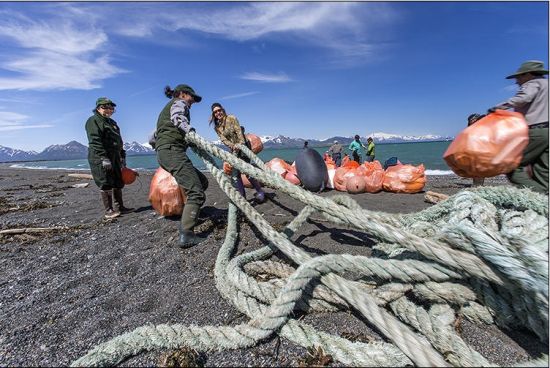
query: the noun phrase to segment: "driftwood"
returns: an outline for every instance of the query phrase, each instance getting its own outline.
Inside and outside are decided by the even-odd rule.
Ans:
[[[427,191],[424,197],[425,201],[426,202],[430,203],[435,204],[444,200],[448,198],[450,196],[448,195],[436,192],[431,191]]]
[[[70,177],[71,177],[83,179],[93,179],[93,178],[91,174],[89,174],[71,173],[67,175]]]
[[[68,228],[66,227],[50,227],[46,228],[24,228],[12,229],[0,230],[0,235],[10,235],[28,233],[39,233],[58,230],[65,230]]]

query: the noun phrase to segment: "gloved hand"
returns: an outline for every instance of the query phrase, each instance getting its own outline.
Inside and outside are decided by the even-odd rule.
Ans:
[[[109,171],[112,170],[112,164],[110,160],[108,159],[103,159],[102,162],[102,167],[107,170]]]
[[[195,129],[196,128],[191,127],[189,130],[189,132],[196,132]]]
[[[496,107],[492,107],[488,109],[487,112],[488,113],[494,113],[497,109]]]

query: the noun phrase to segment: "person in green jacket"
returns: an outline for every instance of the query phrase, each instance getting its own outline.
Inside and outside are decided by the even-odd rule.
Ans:
[[[193,233],[200,210],[205,201],[205,191],[208,186],[208,180],[205,175],[195,168],[186,153],[188,146],[184,136],[195,129],[191,127],[190,109],[193,103],[203,100],[189,85],[180,84],[172,90],[168,85],[165,89],[165,94],[170,100],[161,111],[158,118],[154,144],[159,164],[163,169],[169,172],[183,189],[187,197],[181,218],[179,244],[181,248],[188,248],[201,242],[205,239]]]
[[[105,218],[114,218],[120,216],[120,214],[129,212],[133,209],[124,206],[123,202],[122,193],[123,184],[121,169],[126,166],[126,155],[123,145],[120,130],[117,124],[111,117],[115,110],[116,104],[106,97],[101,97],[96,100],[96,107],[93,111],[94,115],[89,118],[85,125],[89,143],[88,148],[88,160],[93,178],[96,185],[100,188],[102,201],[105,209]],[[116,209],[113,208],[113,196],[116,203]]]
[[[360,140],[360,136],[359,135],[355,135],[354,140],[350,144],[348,148],[352,153],[353,160],[354,160],[360,164],[361,163],[362,149],[365,148],[365,147]]]
[[[367,139],[366,158],[366,162],[373,162],[375,158],[375,145],[372,137],[370,137]]]

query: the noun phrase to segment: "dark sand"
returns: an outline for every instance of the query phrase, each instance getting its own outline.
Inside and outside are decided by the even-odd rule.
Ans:
[[[13,169],[0,164],[0,228],[68,226],[68,230],[36,235],[0,236],[0,366],[67,366],[97,344],[146,324],[176,323],[202,325],[235,325],[248,320],[221,297],[214,284],[213,268],[218,249],[223,240],[228,199],[212,179],[201,217],[205,221],[201,226],[210,233],[208,241],[194,248],[182,250],[176,246],[179,218],[160,218],[152,209],[147,198],[152,173],[142,173],[138,182],[124,188],[125,203],[137,210],[112,221],[104,221],[98,188],[91,181],[67,177],[67,171]],[[464,339],[493,363],[506,366],[548,352],[548,347],[528,331],[501,331],[495,326],[479,326],[463,320],[459,328]],[[306,349],[275,337],[250,349],[202,354],[207,366],[263,366],[298,365],[307,354]],[[327,223],[309,222],[292,239],[313,254],[334,253],[368,254],[370,241],[365,234],[331,227]],[[394,213],[417,212],[432,205],[424,201],[424,193],[410,195],[384,193],[353,195],[363,208]],[[305,320],[322,330],[366,340],[380,337],[350,313],[306,315]],[[270,223],[280,227],[286,225],[304,205],[277,191],[271,200],[256,207]],[[426,189],[450,195],[470,186],[471,180],[450,176],[429,176]],[[238,253],[247,252],[263,245],[257,231],[243,222]],[[126,360],[122,365],[156,366],[165,352],[155,350]],[[509,185],[503,176],[486,180],[489,185]],[[71,188],[74,183],[91,182],[88,188]],[[328,191],[321,196],[332,196],[336,191]]]

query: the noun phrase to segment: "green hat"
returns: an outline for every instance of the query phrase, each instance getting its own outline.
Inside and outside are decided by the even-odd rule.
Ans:
[[[202,97],[196,94],[194,90],[189,86],[184,84],[180,84],[175,87],[174,92],[184,92],[190,94],[198,104],[202,99]]]
[[[541,75],[548,74],[548,70],[544,70],[544,65],[542,61],[534,60],[523,62],[517,71],[513,74],[509,76],[506,77],[506,79],[511,79],[523,74],[530,73]]]
[[[111,105],[116,106],[116,105],[113,101],[106,97],[101,97],[96,100],[96,107],[100,106],[101,105]]]

